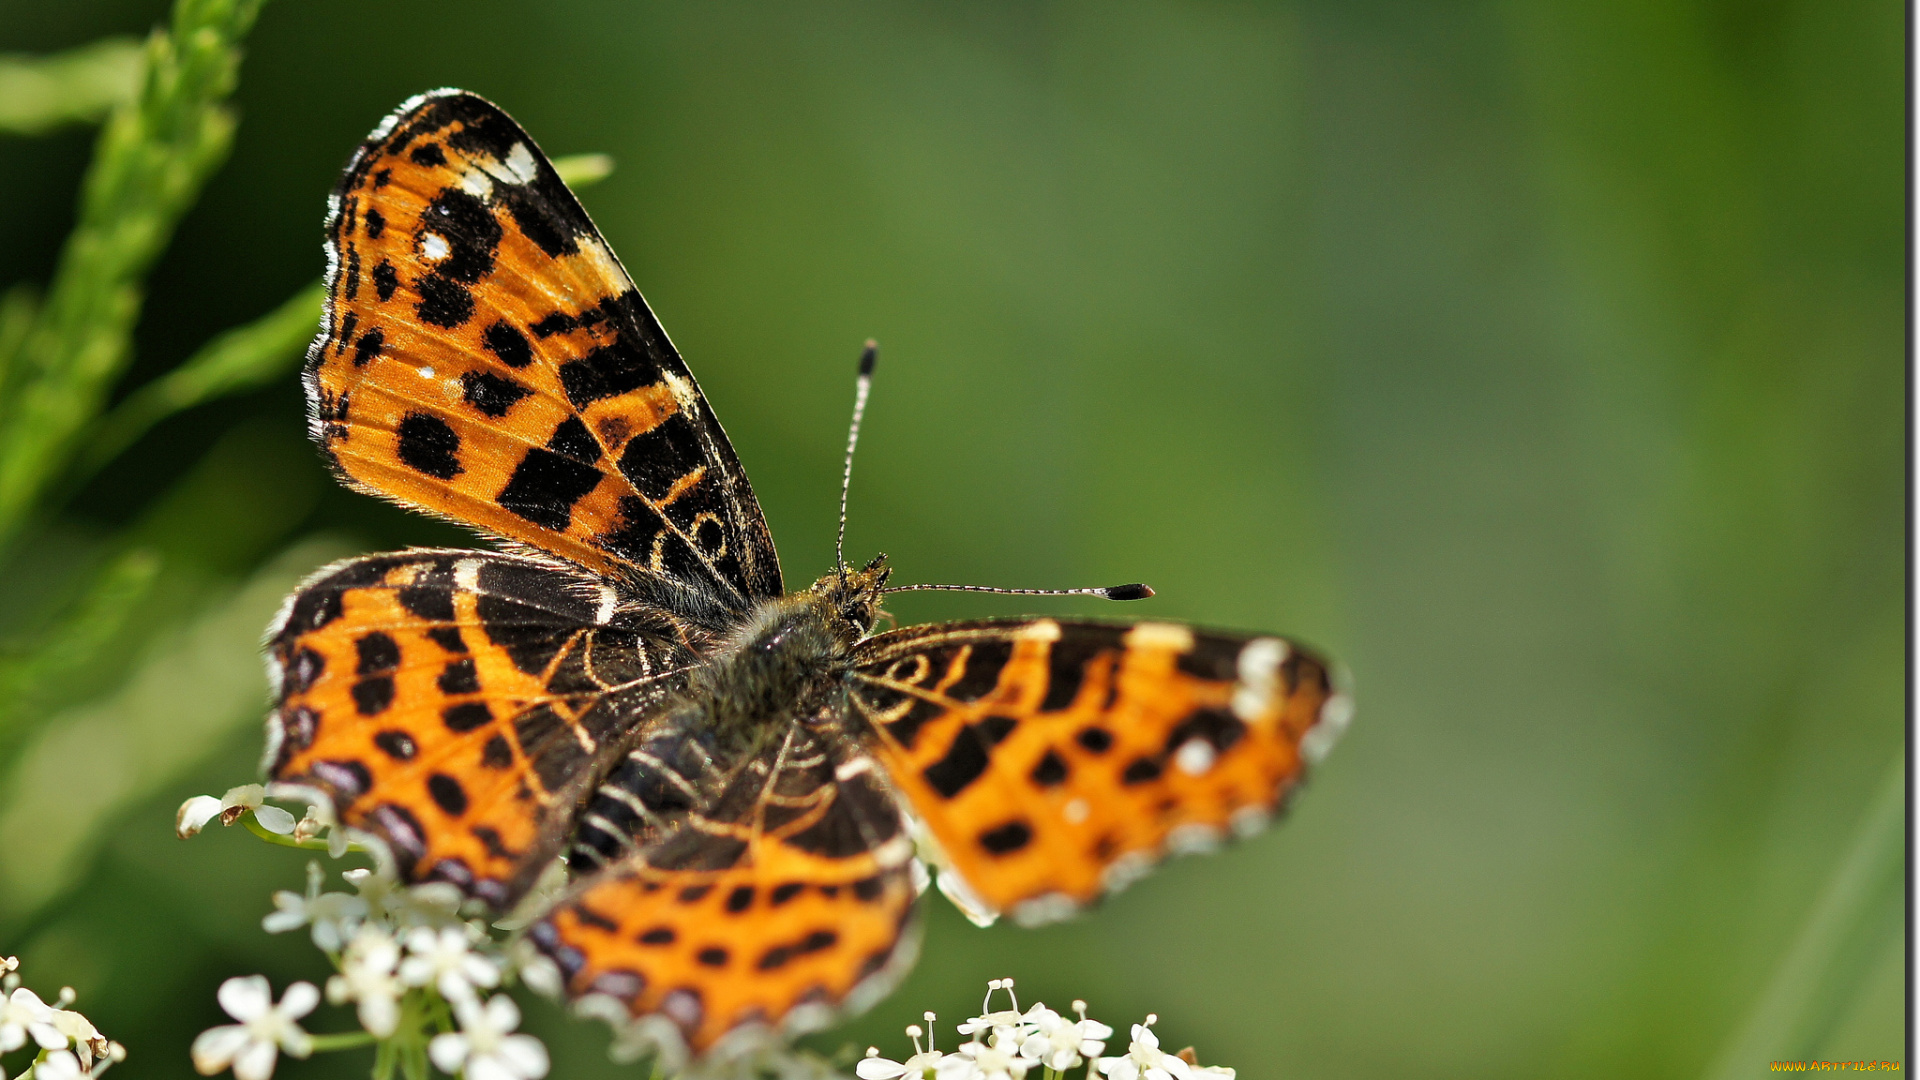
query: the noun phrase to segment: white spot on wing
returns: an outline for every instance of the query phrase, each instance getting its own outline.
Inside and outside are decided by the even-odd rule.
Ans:
[[[937,884],[940,891],[975,925],[984,928],[992,925],[998,919],[998,912],[994,910],[971,889],[960,876],[944,866],[937,875]]]
[[[1063,893],[1053,892],[1021,902],[1012,909],[1011,915],[1016,924],[1029,928],[1061,921],[1074,915],[1079,909],[1079,904],[1070,896]]]
[[[574,255],[567,257],[573,268],[591,283],[625,292],[630,285],[605,245],[596,237],[584,236],[577,239],[578,249]]]
[[[1152,869],[1153,859],[1144,852],[1134,851],[1122,855],[1102,871],[1102,885],[1109,892],[1116,893],[1123,890],[1142,878]]]
[[[1275,694],[1279,687],[1279,668],[1288,656],[1288,645],[1277,638],[1257,638],[1243,646],[1237,660],[1237,681],[1231,702],[1232,712],[1242,721],[1252,723],[1267,715],[1272,707]]]
[[[1061,624],[1051,619],[1038,619],[1022,627],[1012,635],[1015,640],[1051,643],[1060,640],[1062,633]]]
[[[522,184],[529,183],[537,177],[538,171],[534,158],[525,144],[516,142],[504,162],[507,171],[515,183]]]
[[[1179,624],[1150,622],[1142,622],[1129,630],[1122,641],[1127,648],[1168,650],[1178,652],[1189,652],[1195,644],[1192,629]]]
[[[1189,823],[1177,827],[1170,831],[1166,840],[1168,852],[1178,855],[1206,853],[1219,849],[1223,838],[1219,828],[1203,823]]]
[[[692,382],[671,371],[663,371],[662,376],[679,405],[681,410],[691,415],[697,415],[698,390]]]
[[[598,593],[598,603],[594,618],[596,625],[605,625],[609,623],[615,611],[617,604],[617,595],[613,589],[605,585],[599,585],[597,589]]]
[[[433,379],[436,373],[434,368],[430,366],[422,366],[417,369],[417,374],[424,379]]]
[[[459,189],[485,202],[492,197],[493,183],[486,173],[477,168],[470,168],[461,175],[459,182]]]
[[[1229,827],[1235,836],[1245,838],[1261,831],[1270,823],[1271,813],[1261,806],[1246,806],[1234,812],[1229,819]]]
[[[431,263],[443,260],[450,254],[450,247],[446,239],[438,233],[428,232],[421,236],[421,255],[424,260]]]
[[[481,559],[468,558],[459,560],[453,566],[453,576],[456,587],[464,591],[475,593],[479,592],[478,574],[482,564]]]
[[[1068,823],[1077,825],[1085,822],[1090,815],[1090,807],[1086,799],[1076,798],[1063,805],[1062,816]]]
[[[1189,775],[1196,776],[1202,775],[1211,769],[1217,759],[1214,747],[1206,739],[1192,738],[1183,743],[1174,754],[1175,763],[1181,770]]]
[[[1323,704],[1319,720],[1301,741],[1300,752],[1309,764],[1318,764],[1326,755],[1344,732],[1350,723],[1353,710],[1352,698],[1340,692],[1331,697]]]

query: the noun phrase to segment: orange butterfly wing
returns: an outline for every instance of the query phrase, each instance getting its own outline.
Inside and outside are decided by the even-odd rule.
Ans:
[[[1203,850],[1263,826],[1345,724],[1351,706],[1332,684],[1326,662],[1298,645],[1273,637],[1220,635],[1165,622],[1116,625],[1038,619],[913,627],[866,641],[851,684],[853,704],[877,732],[877,754],[945,857],[941,887],[980,922],[1007,911],[1025,925],[1053,921],[1132,881],[1166,854]]]
[[[869,757],[845,735],[794,724],[776,744],[747,760],[723,780],[719,796],[659,831],[640,830],[648,842],[584,881],[528,933],[561,967],[571,996],[670,1055],[746,1045],[773,1031],[791,1034],[823,1027],[841,1013],[861,1010],[883,993],[912,959],[911,915],[917,892],[913,847],[890,791]],[[636,801],[661,788],[658,764],[610,779],[595,802]],[[711,739],[711,733],[688,729],[683,742]]]
[[[578,800],[593,779],[596,749],[631,727],[692,656],[674,624],[648,612],[617,608],[611,590],[545,560],[448,550],[418,550],[351,560],[323,571],[293,596],[269,636],[268,653],[278,686],[265,767],[274,783],[310,789],[333,806],[338,821],[382,839],[406,879],[451,881],[500,909],[516,900],[561,847]]]
[[[328,223],[328,300],[321,334],[310,349],[305,370],[313,435],[352,486],[536,547],[610,577],[691,584],[733,610],[783,591],[771,539],[745,473],[685,364],[580,205],[527,134],[498,108],[471,93],[443,91],[408,102],[371,136],[350,163],[333,198]]]

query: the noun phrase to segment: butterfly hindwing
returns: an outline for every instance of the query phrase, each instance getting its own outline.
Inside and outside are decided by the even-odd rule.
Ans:
[[[381,838],[408,880],[446,880],[502,909],[513,902],[559,850],[576,803],[596,771],[595,751],[632,725],[691,660],[692,650],[673,620],[643,608],[617,606],[611,589],[548,560],[449,550],[417,550],[351,560],[324,570],[292,597],[267,642],[278,689],[269,727],[267,770],[274,783],[312,788],[331,803],[340,822]]]
[[[344,478],[361,488],[543,550],[609,577],[694,586],[734,611],[783,591],[771,539],[745,473],[689,370],[589,218],[533,141],[503,111],[471,93],[444,91],[411,100],[370,136],[349,165],[333,198],[328,224],[328,300],[321,333],[309,351],[305,372],[313,434]]]
[[[1121,625],[1036,619],[911,627],[864,642],[850,686],[854,707],[874,727],[877,756],[943,853],[942,887],[982,920],[1004,910],[1025,924],[1052,921],[1131,881],[1165,854],[1204,849],[1262,826],[1346,722],[1348,700],[1332,686],[1327,665],[1313,653],[1277,637],[1215,634],[1168,623]],[[965,886],[955,889],[947,873],[957,873]]]
[[[636,749],[589,805],[648,804],[667,816],[637,815],[623,819],[636,843],[579,884],[529,934],[560,966],[571,996],[595,1002],[586,1008],[654,1030],[653,1038],[705,1053],[726,1039],[815,1029],[842,1012],[860,1010],[887,987],[912,954],[911,915],[917,893],[912,845],[892,796],[872,759],[846,736],[794,723],[780,740],[708,783],[703,765],[691,758],[664,767],[652,750]],[[673,813],[664,789],[684,786],[658,775],[663,767],[688,780],[684,791],[713,790],[697,807]],[[668,723],[654,746],[698,744],[711,733],[673,731]]]

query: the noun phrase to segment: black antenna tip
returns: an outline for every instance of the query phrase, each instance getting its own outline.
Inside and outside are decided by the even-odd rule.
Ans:
[[[1106,599],[1118,601],[1128,601],[1144,599],[1155,595],[1154,590],[1144,584],[1135,583],[1105,588],[1102,593]]]
[[[877,341],[873,339],[868,339],[865,344],[859,367],[859,375],[863,377],[869,376],[873,373],[877,359]]]

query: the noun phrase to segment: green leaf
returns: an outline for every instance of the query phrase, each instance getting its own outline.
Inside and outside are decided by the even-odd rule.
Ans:
[[[606,178],[614,170],[614,160],[610,155],[599,153],[588,153],[560,157],[551,160],[555,170],[569,187],[577,189],[592,185]]]
[[[267,702],[267,684],[257,651],[260,634],[289,591],[318,566],[349,554],[352,548],[339,539],[320,537],[294,544],[237,589],[189,623],[155,639],[128,681],[105,697],[58,713],[21,751],[7,783],[0,786],[0,922],[17,922],[58,896],[74,882],[124,810],[176,780],[243,727],[256,727]]]
[[[173,414],[217,398],[254,389],[280,379],[297,364],[317,331],[324,299],[324,288],[317,281],[256,321],[220,334],[173,371],[144,385],[97,423],[74,467],[82,480],[126,450],[155,424]]]
[[[150,591],[160,568],[159,556],[148,548],[135,548],[120,555],[102,569],[63,618],[41,636],[33,650],[0,662],[0,762],[10,761],[24,729],[23,718],[30,715],[29,706],[43,703],[40,692],[48,683],[81,669],[117,634],[142,598]]]
[[[139,41],[115,36],[50,56],[0,55],[0,132],[33,135],[67,124],[97,121],[112,108],[132,101],[140,86],[145,48]]]
[[[142,283],[187,208],[230,149],[235,121],[225,103],[237,82],[241,40],[254,23],[262,0],[177,0],[170,29],[148,39],[143,84],[136,100],[114,108],[101,132],[83,184],[77,223],[65,244],[37,321],[25,340],[0,406],[0,543],[11,540],[65,464],[80,431],[92,421],[131,356],[131,334],[143,301]]]

